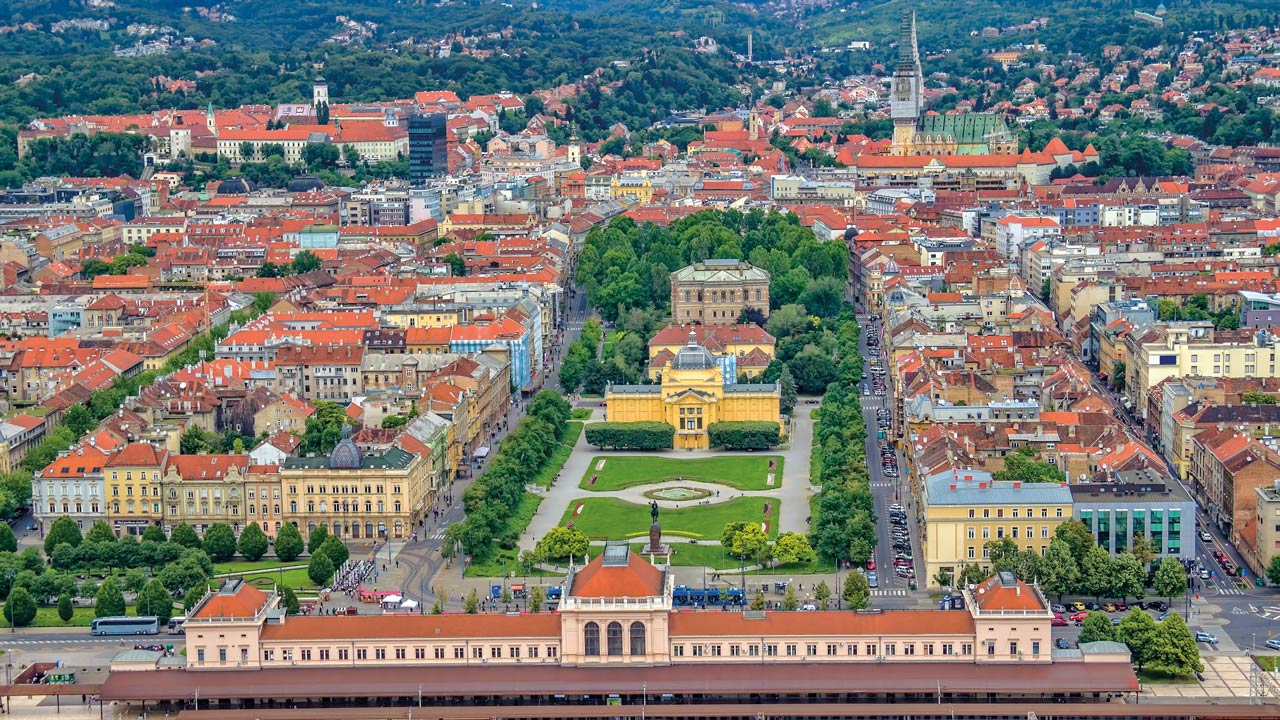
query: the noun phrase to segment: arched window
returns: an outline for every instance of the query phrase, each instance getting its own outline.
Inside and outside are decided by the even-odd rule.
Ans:
[[[644,656],[646,653],[646,631],[645,626],[642,622],[636,621],[631,624],[629,629],[630,635],[630,654],[633,656]]]
[[[615,621],[610,623],[607,627],[607,647],[608,655],[613,656],[620,656],[623,654],[622,627],[620,623]]]
[[[584,639],[584,654],[588,656],[600,656],[600,650],[599,625],[594,622],[589,622],[584,627],[583,633]]]

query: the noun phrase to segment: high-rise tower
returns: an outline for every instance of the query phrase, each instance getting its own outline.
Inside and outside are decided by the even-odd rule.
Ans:
[[[891,91],[891,114],[894,124],[894,133],[891,151],[895,154],[906,154],[914,139],[919,123],[923,104],[922,97],[923,79],[917,44],[915,11],[903,10],[898,43],[898,59],[894,72]]]

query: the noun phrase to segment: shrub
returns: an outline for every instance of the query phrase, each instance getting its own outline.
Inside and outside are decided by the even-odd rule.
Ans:
[[[589,444],[602,448],[641,450],[657,450],[673,448],[675,431],[673,427],[665,423],[653,421],[639,422],[610,422],[592,423],[585,426],[586,440]]]
[[[724,421],[708,425],[709,445],[713,448],[722,448],[730,450],[755,450],[772,448],[780,442],[780,424],[772,421]]]

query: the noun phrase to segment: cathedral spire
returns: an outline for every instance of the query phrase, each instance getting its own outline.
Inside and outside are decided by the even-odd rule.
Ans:
[[[916,18],[914,10],[903,10],[898,43],[898,62],[906,64],[918,64],[919,60],[916,27]]]

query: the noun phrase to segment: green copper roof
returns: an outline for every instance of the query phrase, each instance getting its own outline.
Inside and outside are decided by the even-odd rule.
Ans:
[[[931,136],[953,136],[959,145],[958,154],[984,154],[989,152],[989,134],[1006,134],[1010,131],[1004,121],[996,115],[985,113],[965,113],[948,115],[928,115],[923,118],[919,134]]]

